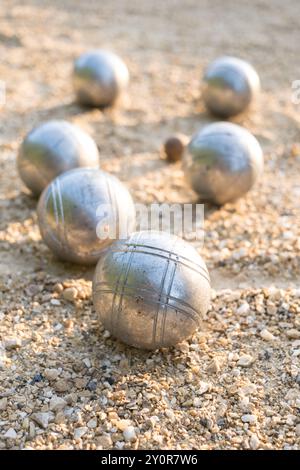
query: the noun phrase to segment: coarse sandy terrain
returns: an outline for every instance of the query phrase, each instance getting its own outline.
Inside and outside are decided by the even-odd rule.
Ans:
[[[300,145],[300,107],[291,102],[292,81],[299,79],[299,0],[254,0],[250,2],[227,0],[104,1],[62,0],[0,0],[0,79],[6,83],[6,101],[0,112],[0,449],[31,449],[299,449],[300,445]],[[180,164],[168,165],[161,157],[160,147],[165,138],[178,131],[189,135],[213,119],[204,109],[200,94],[200,79],[204,68],[211,60],[224,53],[250,60],[260,74],[263,90],[260,99],[247,113],[233,119],[254,133],[263,147],[265,158],[265,175],[246,197],[219,209],[211,206],[205,208],[205,245],[194,242],[206,261],[211,275],[213,291],[212,303],[202,330],[172,350],[145,352],[124,346],[103,330],[91,303],[91,281],[94,270],[68,265],[56,260],[41,240],[36,219],[36,203],[18,177],[15,164],[18,148],[24,134],[40,122],[52,118],[67,119],[89,132],[99,145],[102,168],[112,172],[127,184],[136,202],[189,202],[198,200],[184,181]],[[81,52],[94,47],[109,48],[122,56],[130,68],[131,80],[128,92],[113,110],[86,110],[75,104],[71,80],[72,62]]]

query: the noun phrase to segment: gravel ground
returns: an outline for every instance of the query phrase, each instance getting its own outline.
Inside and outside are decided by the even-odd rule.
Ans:
[[[206,449],[300,449],[300,240],[300,180],[300,120],[299,107],[291,104],[291,82],[299,78],[299,52],[298,1],[266,0],[243,2],[214,0],[102,2],[77,0],[27,1],[2,0],[0,14],[0,79],[7,83],[7,101],[0,114],[0,341],[0,448],[63,449],[149,448]],[[171,351],[143,352],[124,346],[102,330],[91,303],[92,270],[64,264],[56,261],[41,240],[36,222],[35,203],[17,177],[15,165],[16,153],[23,135],[40,121],[52,118],[68,119],[91,133],[99,146],[103,168],[114,173],[126,182],[137,202],[196,202],[195,194],[184,184],[180,164],[169,165],[161,159],[160,148],[164,139],[174,132],[192,133],[213,119],[204,111],[199,92],[199,81],[203,68],[214,58],[226,52],[251,61],[261,76],[263,91],[260,101],[246,115],[238,116],[234,121],[247,127],[259,140],[264,149],[266,165],[264,177],[244,199],[219,209],[207,205],[205,215],[205,244],[196,243],[210,270],[214,289],[212,303],[202,330]],[[70,75],[73,58],[86,49],[100,46],[116,51],[126,60],[131,73],[131,85],[127,94],[113,110],[83,110],[74,103]]]

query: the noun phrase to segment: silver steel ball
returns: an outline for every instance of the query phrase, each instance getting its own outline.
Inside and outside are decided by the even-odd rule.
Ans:
[[[201,319],[209,308],[210,296],[210,279],[205,263],[195,249],[189,244],[180,238],[163,232],[151,231],[134,232],[128,240],[114,243],[100,260],[97,265],[93,282],[93,299],[94,305],[104,327],[120,340],[134,347],[145,349],[153,349],[172,346],[192,335],[201,323]]]
[[[192,187],[200,196],[202,200],[211,202],[220,205],[238,198],[245,194],[253,185],[259,176],[263,171],[263,154],[260,145],[255,137],[247,130],[237,125],[226,122],[219,122],[208,125],[194,135],[188,145],[184,160],[183,168],[186,176]]]
[[[73,76],[74,86],[78,102],[82,104],[97,107],[103,107],[113,104],[123,90],[127,87],[129,80],[129,73],[126,64],[115,54],[101,49],[88,52],[81,55],[75,62]]]
[[[17,159],[17,164],[20,177],[27,187],[31,190],[34,195],[38,196],[49,183],[58,175],[68,170],[78,167],[99,167],[99,154],[96,143],[88,134],[76,126],[66,121],[60,120],[53,120],[44,123],[37,127],[27,134],[20,147]]]
[[[225,56],[217,59],[208,67],[204,75],[202,94],[206,107],[214,114],[221,117],[226,118],[233,116],[244,111],[258,94],[260,89],[260,81],[257,73],[250,63],[237,58]]]
[[[63,173],[51,182],[43,192],[40,198],[37,209],[40,232],[44,241],[57,257],[61,259],[81,264],[95,264],[103,251],[114,241],[123,235],[125,239],[135,229],[135,208],[130,194],[124,185],[115,177],[101,170],[86,168],[80,168]]]

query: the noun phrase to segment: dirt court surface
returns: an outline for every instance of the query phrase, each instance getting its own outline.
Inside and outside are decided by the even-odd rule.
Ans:
[[[0,79],[6,82],[6,103],[0,111],[0,448],[21,449],[128,449],[299,449],[300,445],[300,208],[300,107],[291,103],[291,82],[299,78],[299,0],[257,0],[246,2],[213,0],[153,1],[26,1],[2,0],[0,8]],[[244,198],[220,209],[205,207],[205,246],[196,243],[210,270],[214,290],[211,309],[202,329],[190,339],[171,351],[142,352],[122,345],[102,330],[91,303],[91,282],[93,270],[66,265],[55,260],[40,238],[36,218],[36,203],[19,181],[15,164],[18,147],[24,134],[41,121],[53,118],[67,119],[91,133],[99,146],[102,167],[126,181],[136,202],[196,202],[196,197],[184,182],[180,164],[169,165],[160,158],[160,144],[175,131],[190,135],[212,119],[205,111],[200,98],[199,85],[203,69],[211,60],[224,53],[250,60],[260,74],[263,88],[261,99],[252,110],[233,120],[249,129],[259,140],[265,153],[265,173],[258,185]],[[70,77],[73,59],[88,48],[109,48],[122,56],[130,69],[131,81],[127,96],[113,109],[103,111],[82,109],[75,104]]]

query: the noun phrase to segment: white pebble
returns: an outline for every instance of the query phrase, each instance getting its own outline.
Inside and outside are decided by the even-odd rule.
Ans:
[[[6,350],[10,350],[20,348],[22,343],[21,344],[21,340],[17,338],[13,338],[5,340],[4,341],[4,346]]]
[[[136,435],[135,430],[133,426],[129,426],[123,431],[123,435],[125,439],[125,441],[130,442],[135,442],[136,440]]]
[[[13,428],[9,428],[7,432],[4,434],[4,438],[11,439],[15,439],[17,438],[17,434],[15,430]]]
[[[261,338],[265,340],[266,341],[273,341],[275,340],[275,336],[270,332],[266,329],[263,329],[260,333]]]
[[[236,312],[237,314],[243,316],[243,315],[247,315],[250,311],[250,306],[247,302],[243,302],[245,303],[242,303],[239,307]]]
[[[252,424],[256,423],[257,418],[256,417],[255,415],[251,414],[246,414],[241,417],[243,418],[241,418],[244,423],[247,423]]]
[[[257,450],[259,448],[260,442],[256,434],[252,434],[252,436],[251,436],[249,444],[250,444],[250,448],[253,450]]]
[[[237,363],[238,366],[244,367],[248,367],[254,362],[254,358],[251,355],[245,354],[240,357]]]

